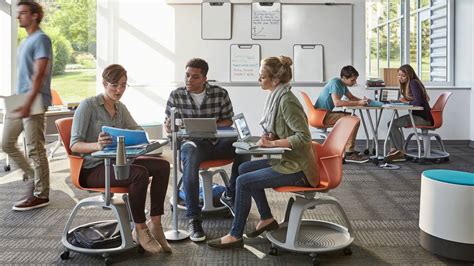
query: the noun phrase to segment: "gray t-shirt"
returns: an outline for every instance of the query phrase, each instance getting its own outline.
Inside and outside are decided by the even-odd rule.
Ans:
[[[23,94],[29,92],[32,88],[32,79],[34,72],[34,64],[36,60],[43,58],[48,58],[49,60],[45,76],[40,91],[44,106],[49,106],[52,104],[51,87],[52,64],[53,59],[52,52],[52,44],[50,38],[41,30],[37,30],[22,41],[19,51],[18,62],[18,77],[16,94]]]
[[[132,117],[125,105],[119,101],[115,105],[117,112],[115,116],[112,118],[105,108],[104,103],[104,94],[100,94],[96,96],[88,98],[82,101],[74,114],[73,122],[71,132],[71,139],[70,144],[71,148],[76,142],[97,142],[99,134],[102,130],[102,126],[108,126],[127,129],[142,129]],[[104,159],[94,158],[89,154],[78,154],[85,159],[83,166],[83,168],[92,168],[102,163]]]

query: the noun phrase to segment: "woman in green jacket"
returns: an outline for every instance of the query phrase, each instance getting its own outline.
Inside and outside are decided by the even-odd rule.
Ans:
[[[264,189],[285,186],[316,186],[319,182],[319,172],[312,149],[311,138],[306,115],[299,101],[291,91],[290,81],[292,77],[291,65],[292,61],[289,57],[281,56],[263,59],[261,63],[259,82],[262,89],[269,92],[264,108],[263,116],[260,123],[267,133],[263,134],[258,143],[261,147],[283,147],[292,149],[283,154],[281,159],[259,160],[250,161],[242,164],[239,168],[239,175],[236,180],[236,188],[235,199],[226,205],[233,207],[234,219],[230,233],[224,237],[209,241],[208,246],[215,248],[228,248],[243,247],[243,235],[245,224],[251,208],[251,197],[255,200],[260,216],[260,220],[255,230],[246,236],[255,237],[266,231],[278,229],[278,224],[272,215],[265,193]]]

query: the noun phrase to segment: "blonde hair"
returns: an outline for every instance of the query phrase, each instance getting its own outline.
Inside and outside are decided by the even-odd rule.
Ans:
[[[397,71],[402,71],[406,76],[408,81],[404,82],[405,83],[400,82],[400,91],[404,98],[410,101],[413,100],[413,96],[410,90],[409,85],[412,80],[413,80],[419,84],[422,89],[422,93],[429,102],[429,97],[428,95],[425,87],[421,81],[416,74],[415,70],[408,64],[406,64],[399,67]]]
[[[261,63],[262,68],[268,73],[269,77],[273,79],[278,79],[282,83],[288,83],[292,78],[292,72],[291,65],[293,64],[292,59],[286,56],[280,56],[278,57],[269,57],[262,60]]]

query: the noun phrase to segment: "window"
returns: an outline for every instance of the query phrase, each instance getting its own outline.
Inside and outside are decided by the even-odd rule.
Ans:
[[[80,101],[85,98],[96,94],[96,0],[39,0],[44,10],[44,18],[40,25],[43,31],[45,31],[51,39],[53,44],[53,66],[52,89],[57,90],[64,102],[75,102]],[[16,51],[19,44],[27,35],[23,28],[18,28],[17,34],[10,34],[4,36],[11,36],[12,51]],[[16,8],[3,0],[0,0],[0,7],[5,7],[9,11],[7,15],[3,14],[4,18],[6,15],[14,26],[16,22]],[[11,80],[11,84],[16,83],[12,80],[16,78],[16,70],[13,62],[12,65],[12,75],[7,78]],[[11,62],[16,60],[16,57],[8,61]],[[6,46],[2,46],[2,51],[5,47]],[[13,52],[14,56],[18,53]]]
[[[381,0],[374,2],[366,3],[367,27],[367,42],[368,47],[367,62],[367,73],[372,77],[381,77],[381,68],[387,67],[396,68],[403,64],[408,63],[415,69],[422,80],[432,85],[452,85],[453,58],[450,51],[453,45],[450,27],[452,18],[449,13],[452,0]]]

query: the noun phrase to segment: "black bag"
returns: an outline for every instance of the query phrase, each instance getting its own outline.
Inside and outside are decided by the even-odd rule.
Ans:
[[[92,249],[112,248],[121,246],[122,241],[120,232],[120,228],[117,221],[105,221],[82,226],[77,228],[73,231],[68,234],[68,242],[75,246]]]

